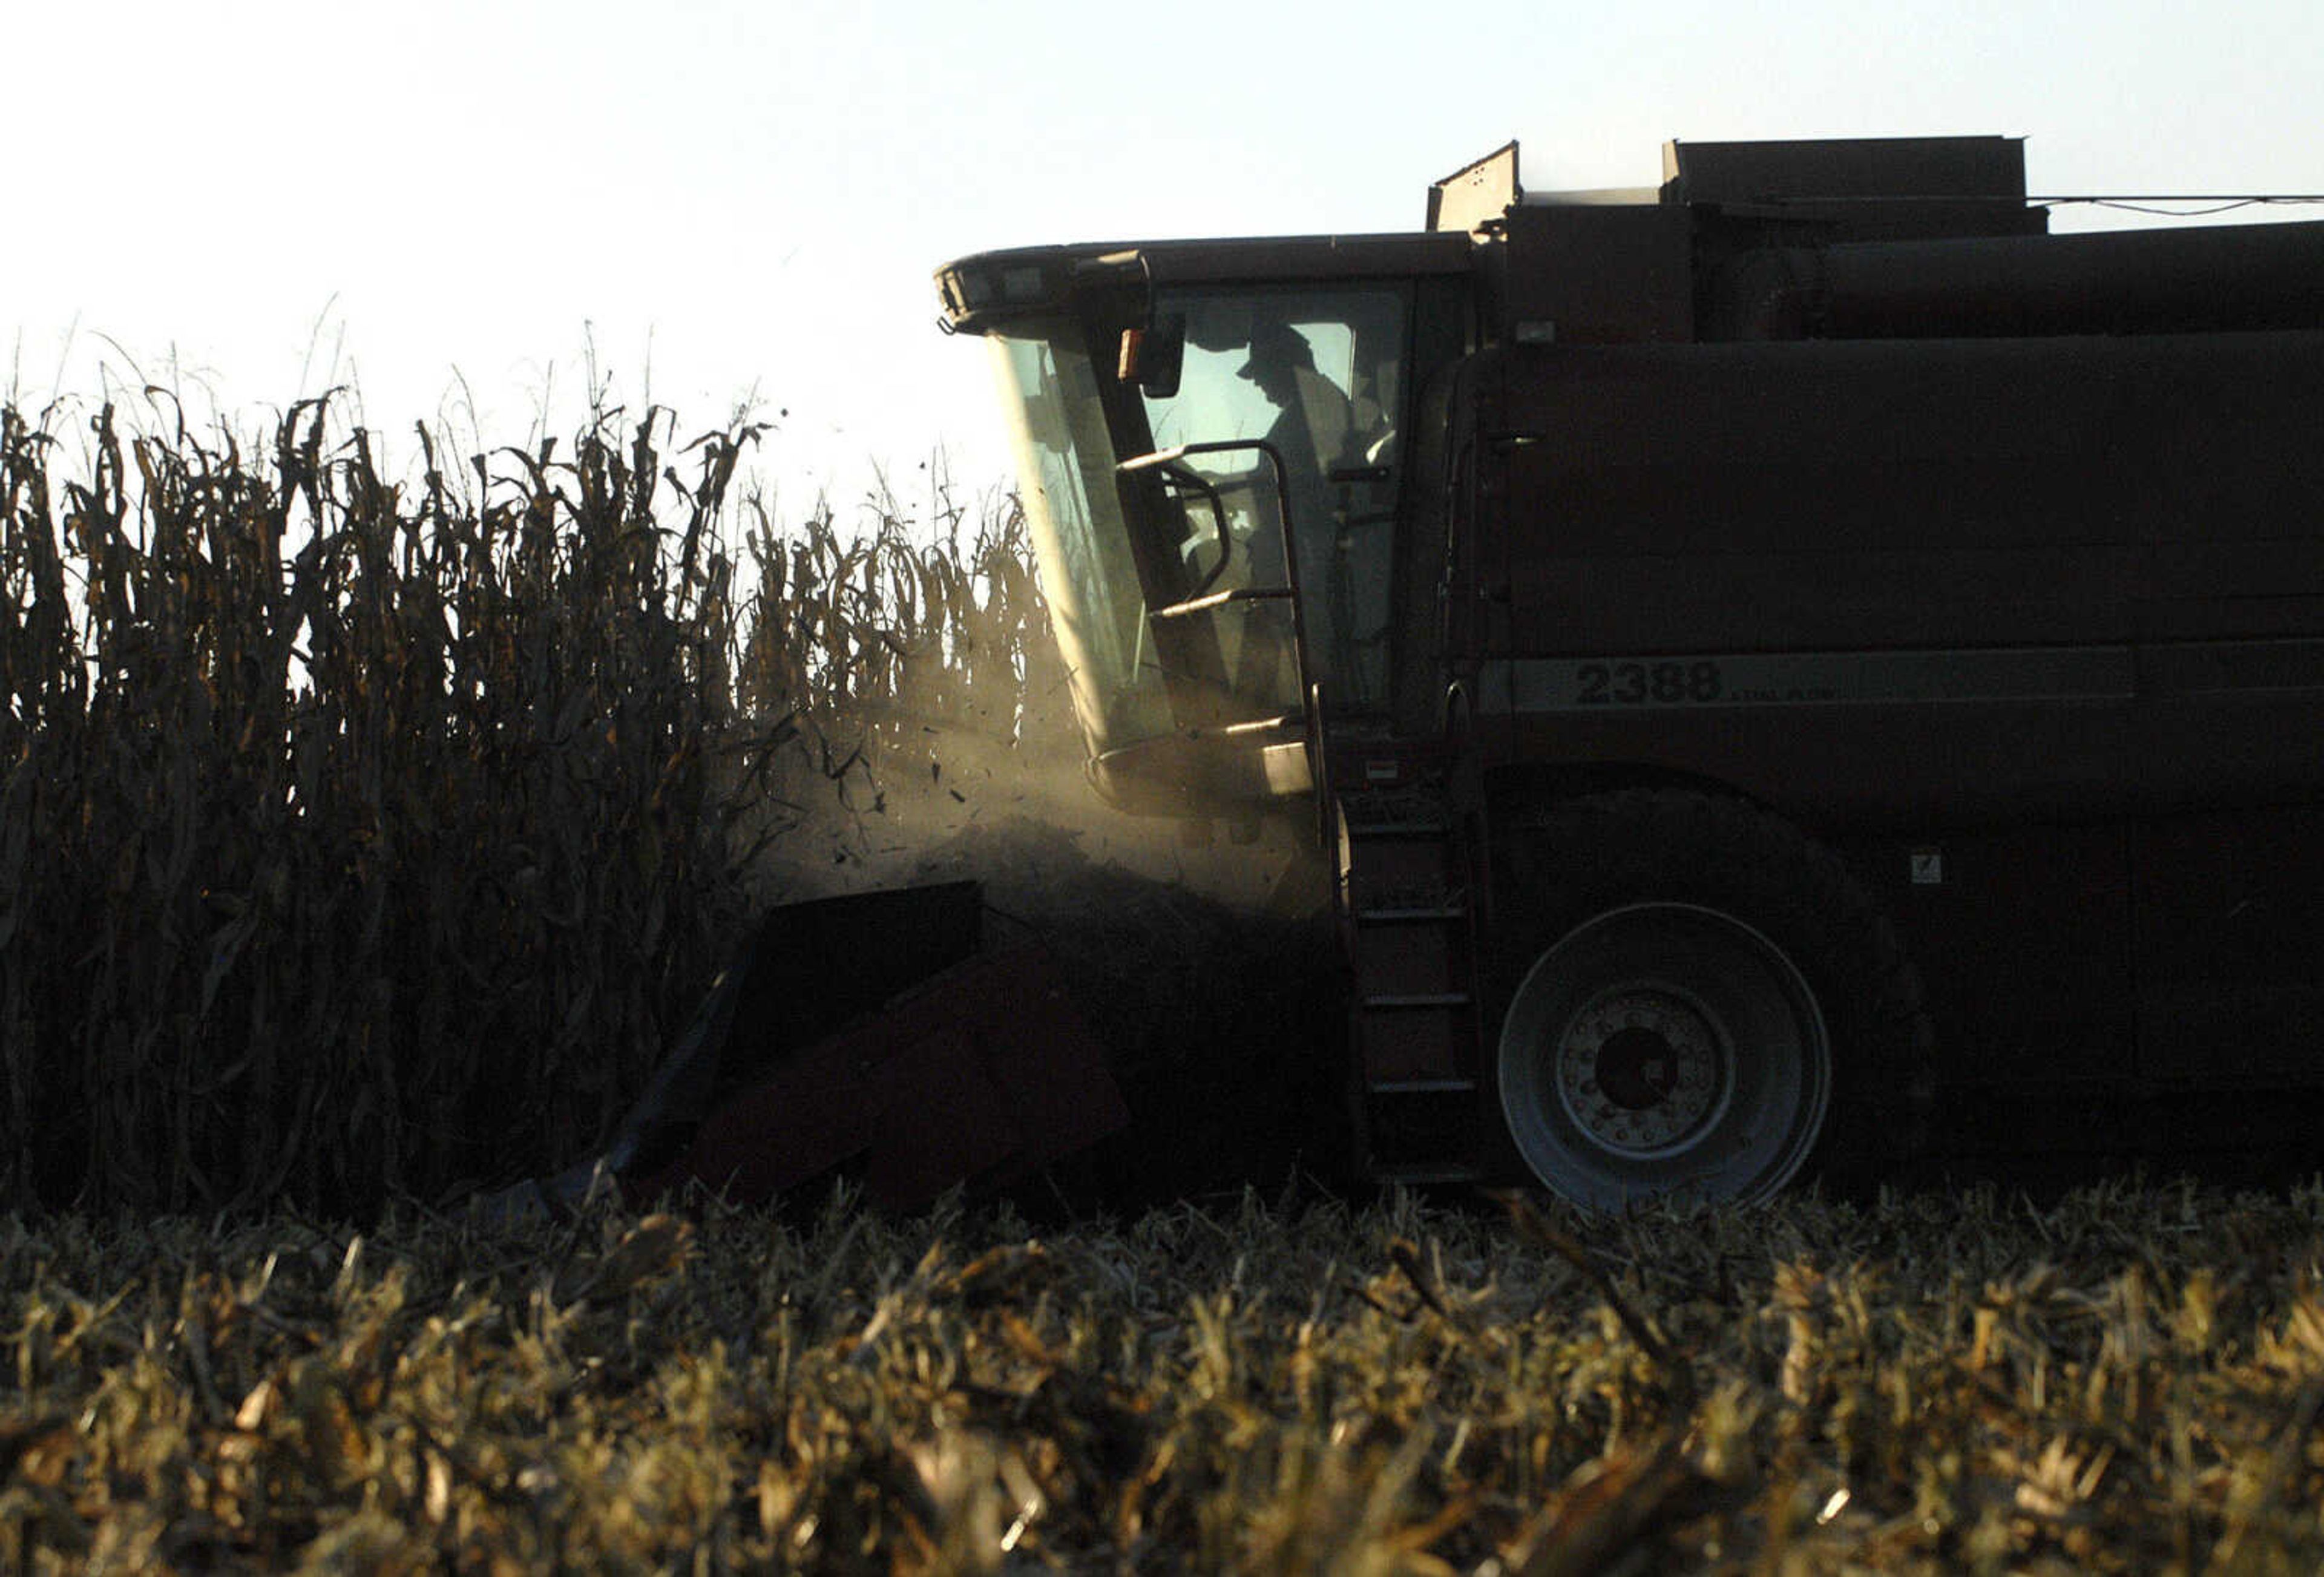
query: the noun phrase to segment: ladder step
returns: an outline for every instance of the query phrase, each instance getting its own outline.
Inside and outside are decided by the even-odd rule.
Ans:
[[[1454,1162],[1443,1163],[1374,1164],[1370,1171],[1376,1180],[1382,1183],[1415,1185],[1480,1182],[1486,1177],[1483,1169],[1473,1165]]]
[[[1416,1010],[1465,1007],[1473,1004],[1474,998],[1469,992],[1455,991],[1436,993],[1404,993],[1370,995],[1359,998],[1359,1006],[1367,1009],[1391,1010]]]
[[[1464,1093],[1473,1093],[1479,1088],[1475,1081],[1464,1078],[1384,1080],[1370,1084],[1368,1093],[1374,1095],[1416,1095]]]
[[[1446,922],[1464,918],[1469,912],[1466,904],[1448,904],[1440,906],[1385,906],[1354,910],[1352,917],[1359,924],[1397,925]]]
[[[1453,830],[1450,823],[1439,820],[1360,821],[1349,817],[1343,822],[1349,836],[1358,839],[1445,837]]]
[[[1230,605],[1262,601],[1289,600],[1295,594],[1287,587],[1267,586],[1240,588],[1220,592],[1153,610],[1149,613],[1150,619],[1174,619],[1186,617]]]

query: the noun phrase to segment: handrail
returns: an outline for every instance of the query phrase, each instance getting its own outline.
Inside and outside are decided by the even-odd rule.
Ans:
[[[1185,731],[1185,737],[1192,739],[1214,738],[1234,738],[1266,733],[1287,733],[1295,724],[1305,725],[1305,713],[1284,713],[1277,715],[1204,727],[1192,727]]]
[[[1304,713],[1312,704],[1309,674],[1311,666],[1286,463],[1277,447],[1263,438],[1190,442],[1119,462],[1114,469],[1120,475],[1173,466],[1192,456],[1255,451],[1267,461],[1274,478],[1281,530],[1286,584],[1278,587],[1252,587],[1194,597],[1149,613],[1149,618],[1176,618],[1248,601],[1289,600],[1292,618],[1294,677]]]

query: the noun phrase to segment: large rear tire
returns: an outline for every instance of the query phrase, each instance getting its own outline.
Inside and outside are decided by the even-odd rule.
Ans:
[[[1506,1006],[1494,1064],[1500,1107],[1516,1156],[1541,1185],[1580,1205],[1609,1210],[1663,1194],[1748,1203],[1773,1195],[1809,1167],[1852,1176],[1871,1158],[1917,1149],[1932,1095],[1932,1037],[1919,980],[1889,925],[1838,857],[1781,820],[1740,801],[1684,791],[1637,790],[1560,802],[1501,825],[1498,979]]]

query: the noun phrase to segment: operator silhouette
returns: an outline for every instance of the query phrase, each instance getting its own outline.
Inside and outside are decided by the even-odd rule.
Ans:
[[[1279,412],[1265,436],[1282,458],[1285,469],[1286,504],[1299,541],[1302,567],[1320,564],[1333,530],[1325,468],[1347,464],[1356,436],[1353,407],[1347,393],[1316,369],[1312,346],[1305,336],[1286,324],[1265,321],[1255,328],[1248,358],[1237,374],[1251,381]],[[1284,574],[1277,531],[1262,530],[1253,539],[1251,558],[1254,581],[1263,584],[1279,583]]]

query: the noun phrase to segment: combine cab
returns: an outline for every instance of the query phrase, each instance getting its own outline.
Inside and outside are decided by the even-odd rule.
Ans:
[[[1939,1091],[2036,1085],[2062,1121],[2112,1092],[2324,1083],[2324,761],[2313,745],[2324,660],[2324,225],[2049,235],[2014,139],[1670,144],[1659,189],[1526,194],[1513,145],[1434,188],[1422,233],[1044,246],[965,257],[937,274],[949,328],[987,342],[1099,794],[1134,812],[1236,824],[1277,810],[1309,818],[1331,868],[1352,984],[1346,1088],[1370,1166],[1384,1177],[1459,1178],[1516,1171],[1591,1206],[1674,1192],[1752,1200],[1809,1167],[1875,1172],[1920,1142]]]

